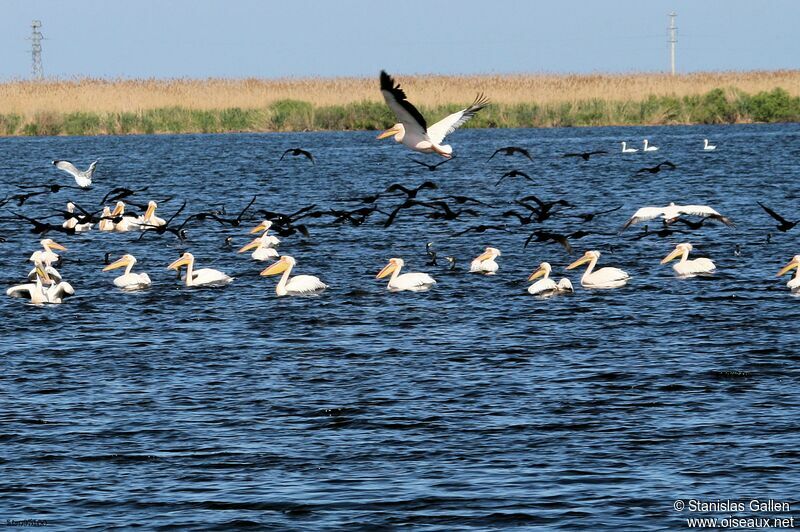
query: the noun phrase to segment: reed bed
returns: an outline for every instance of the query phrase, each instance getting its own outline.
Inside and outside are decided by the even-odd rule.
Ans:
[[[15,81],[0,84],[0,135],[54,135],[250,131],[280,131],[314,129],[376,129],[391,125],[392,116],[382,101],[376,78],[290,79],[273,80],[243,79],[104,80],[98,79]],[[517,127],[579,125],[674,124],[800,120],[800,71],[698,73],[674,76],[653,73],[616,75],[397,76],[414,103],[435,118],[472,101],[478,91],[490,96],[493,105],[468,124],[473,127]]]

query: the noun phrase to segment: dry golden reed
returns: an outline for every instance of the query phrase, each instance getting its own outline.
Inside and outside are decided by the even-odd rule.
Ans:
[[[304,101],[320,107],[366,101],[381,101],[377,76],[373,78],[289,79],[268,80],[256,79],[178,79],[167,80],[147,79],[87,79],[42,81],[14,81],[0,84],[0,114],[17,114],[30,121],[38,113],[109,112],[134,112],[172,107],[196,110],[247,109],[263,108],[277,101],[289,99]],[[479,91],[488,95],[492,102],[499,104],[535,103],[539,105],[594,100],[638,102],[652,96],[671,96],[680,97],[703,94],[713,89],[734,87],[744,92],[753,94],[781,87],[792,96],[800,96],[800,70],[698,73],[674,76],[657,73],[627,74],[555,75],[396,76],[413,102],[428,108],[449,104],[470,102]]]

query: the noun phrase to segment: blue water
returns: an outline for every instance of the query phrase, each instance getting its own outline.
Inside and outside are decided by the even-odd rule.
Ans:
[[[101,158],[91,191],[64,190],[0,208],[0,285],[16,285],[31,267],[27,260],[41,238],[10,211],[43,218],[72,200],[93,209],[112,186],[150,187],[135,200],[175,198],[159,205],[158,214],[167,217],[187,200],[183,215],[223,206],[234,215],[256,194],[258,208],[289,213],[311,203],[321,208],[360,207],[343,199],[375,192],[397,181],[412,186],[430,178],[440,189],[421,192],[420,199],[465,193],[493,205],[475,207],[481,215],[450,221],[427,219],[424,207],[403,211],[388,230],[377,212],[361,226],[331,225],[329,217],[307,220],[311,235],[285,237],[279,249],[297,259],[296,273],[320,276],[331,288],[316,298],[276,298],[275,279],[257,276],[265,265],[236,252],[262,217],[251,211],[238,229],[200,221],[188,225],[188,239],[135,233],[49,234],[68,248],[60,271],[77,292],[63,304],[40,308],[3,296],[0,305],[0,519],[43,519],[53,529],[106,529],[114,526],[197,530],[254,527],[300,530],[406,528],[429,530],[528,528],[661,530],[686,527],[684,518],[715,516],[674,511],[675,499],[725,500],[774,499],[799,505],[800,344],[795,325],[798,302],[775,274],[798,250],[797,230],[781,234],[755,201],[759,199],[791,219],[798,218],[799,125],[460,131],[451,138],[458,157],[432,173],[408,160],[408,151],[369,132],[0,139],[0,198],[19,192],[13,185],[72,181],[48,164],[53,158],[74,160],[80,167]],[[640,206],[672,202],[708,204],[737,222],[735,228],[709,224],[687,235],[641,238],[640,224],[619,235],[620,226]],[[600,265],[621,267],[633,276],[627,288],[587,292],[565,267],[587,249],[601,250]],[[224,289],[185,289],[166,266],[188,249],[201,267],[219,268],[237,279]],[[404,257],[408,271],[427,271],[439,281],[428,293],[389,293],[375,275],[390,257]],[[684,240],[715,261],[719,270],[712,278],[680,279],[658,261]],[[543,223],[524,226],[502,215],[513,199],[533,193],[544,199],[565,198],[575,205]],[[154,281],[149,291],[123,294],[111,284],[117,273],[101,273],[106,255],[134,254]],[[528,296],[526,278],[544,259],[576,285],[575,294],[542,300]],[[558,232],[589,230],[570,256],[557,244],[522,244],[535,227]],[[467,275],[468,262],[489,245],[502,249],[498,276]],[[662,149],[657,153],[621,155],[619,140],[639,145],[645,136]],[[495,148],[514,144],[529,148],[535,160],[498,156],[486,162]],[[276,162],[285,148],[303,146],[316,154],[316,167],[296,157]],[[634,179],[634,170],[668,159],[679,168]],[[607,149],[612,153],[586,162],[559,156],[573,150]],[[625,207],[587,223],[569,215],[618,206]],[[507,230],[451,235],[479,224],[507,224]],[[531,174],[536,184],[520,178],[494,182],[513,167]],[[439,254],[439,266],[426,266],[428,240]],[[378,200],[386,212],[402,201],[396,196]],[[702,153],[704,137],[719,145],[715,153]],[[449,272],[444,255],[457,256],[459,269]]]

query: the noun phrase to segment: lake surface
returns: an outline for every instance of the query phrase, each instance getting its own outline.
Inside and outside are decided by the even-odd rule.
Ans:
[[[800,505],[800,393],[798,304],[776,272],[800,251],[798,230],[782,233],[756,203],[759,199],[790,219],[797,219],[800,125],[746,125],[742,126],[458,131],[450,140],[458,157],[432,173],[408,160],[409,151],[370,132],[0,139],[0,198],[19,192],[14,185],[73,181],[50,165],[52,159],[70,159],[83,168],[101,158],[91,191],[64,190],[0,208],[0,279],[4,288],[19,283],[32,266],[26,261],[41,239],[10,211],[43,218],[71,199],[92,209],[113,186],[150,187],[136,201],[176,196],[157,209],[166,218],[187,199],[185,215],[222,206],[235,215],[256,194],[259,198],[238,229],[207,221],[189,224],[188,239],[137,233],[48,234],[67,248],[60,271],[77,291],[66,303],[40,308],[3,296],[0,301],[0,519],[41,519],[54,529],[105,529],[113,526],[197,530],[255,527],[299,530],[409,528],[433,530],[520,528],[663,530],[686,527],[685,518],[731,515],[674,511],[675,499],[729,500],[771,499]],[[344,199],[376,192],[395,182],[413,186],[432,179],[440,189],[420,192],[420,199],[465,193],[492,205],[474,207],[481,215],[450,221],[428,219],[423,206],[403,211],[388,230],[377,212],[361,226],[332,225],[329,218],[307,219],[311,235],[283,237],[279,250],[298,259],[295,273],[317,275],[331,287],[318,298],[276,298],[275,279],[257,275],[266,265],[234,251],[251,240],[258,208],[289,213],[312,203],[321,208],[360,207]],[[672,202],[708,204],[737,222],[734,228],[711,224],[686,235],[641,238],[641,224],[617,234],[636,208]],[[625,288],[592,292],[579,286],[581,272],[563,269],[587,249],[601,250],[600,265],[622,267],[633,277]],[[224,289],[185,289],[166,266],[188,249],[201,267],[215,267],[236,278]],[[428,271],[439,283],[427,293],[390,293],[375,276],[390,257],[404,257],[407,271]],[[680,279],[659,261],[683,240],[718,264],[711,278]],[[107,251],[113,259],[131,252],[154,281],[149,291],[124,294],[111,284],[120,271],[101,273]],[[527,194],[574,203],[542,224],[524,225],[501,215]],[[542,300],[528,295],[526,278],[543,260],[552,263],[555,277],[569,276],[576,293]],[[557,232],[589,231],[570,256],[557,243],[522,245],[535,227]],[[466,274],[469,261],[490,245],[502,250],[498,276]],[[620,154],[619,140],[639,146],[645,137],[661,148],[657,153]],[[495,149],[510,144],[529,148],[534,160],[499,155],[486,161]],[[669,159],[678,169],[634,178],[635,170]],[[297,145],[313,151],[318,164],[290,156],[278,163],[282,151]],[[564,151],[608,149],[609,153],[587,161],[561,158]],[[507,230],[451,235],[479,224],[507,224]],[[570,215],[623,206],[588,223]],[[520,178],[497,179],[513,167],[531,174],[535,184]],[[438,266],[426,266],[428,240],[438,253]],[[378,200],[387,213],[403,199],[396,195]],[[705,137],[719,146],[715,153],[702,152]],[[444,255],[457,256],[457,271],[449,271]]]

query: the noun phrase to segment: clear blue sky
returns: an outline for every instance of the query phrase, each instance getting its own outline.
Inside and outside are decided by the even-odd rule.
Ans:
[[[549,1],[499,0],[426,1],[346,0],[291,0],[3,0],[0,4],[0,80],[30,77],[30,20],[39,18],[43,24],[43,63],[46,76],[139,77],[241,77],[374,76],[381,67],[398,74],[425,73],[562,73],[654,71],[667,69],[667,13],[674,9],[678,15],[677,65],[679,71],[799,68],[800,46],[796,27],[800,17],[800,0],[689,0]]]

